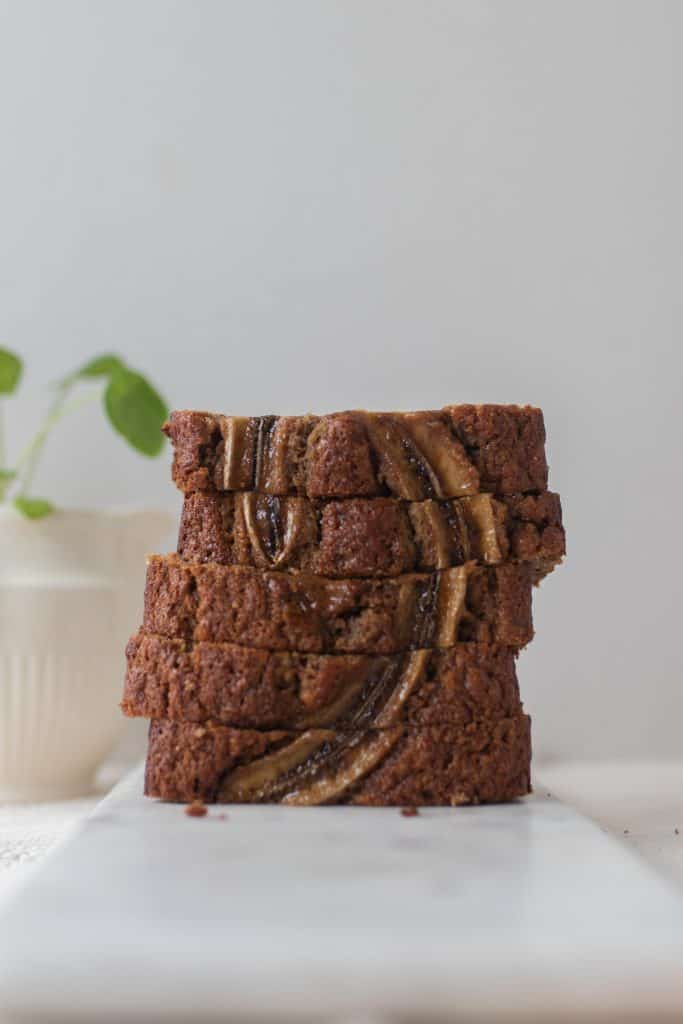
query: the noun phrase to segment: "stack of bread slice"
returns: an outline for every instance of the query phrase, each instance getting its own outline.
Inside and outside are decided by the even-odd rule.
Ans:
[[[521,704],[516,673],[516,655],[532,638],[531,589],[563,559],[565,545],[559,497],[548,490],[543,415],[536,407],[461,405],[434,412],[394,413],[345,412],[324,416],[242,418],[187,411],[173,413],[166,428],[174,447],[173,477],[185,496],[176,554],[149,558],[142,629],[128,642],[123,712],[150,718],[146,794],[177,802],[275,802],[288,804],[451,805],[510,800],[530,791],[530,722]]]

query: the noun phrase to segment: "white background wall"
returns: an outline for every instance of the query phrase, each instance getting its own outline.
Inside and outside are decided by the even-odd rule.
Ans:
[[[519,662],[539,754],[683,753],[681,488],[681,330],[683,3],[594,0],[469,2],[426,0],[191,0],[0,1],[0,342],[21,351],[29,366],[22,399],[11,406],[11,437],[17,445],[36,420],[49,382],[96,352],[118,350],[150,373],[174,406],[252,413],[322,411],[348,407],[419,408],[460,401],[533,402],[546,410],[552,486],[562,493],[571,555],[536,597],[537,641]],[[151,464],[129,453],[92,409],[62,427],[54,439],[36,490],[65,504],[179,503],[168,481],[168,460]]]

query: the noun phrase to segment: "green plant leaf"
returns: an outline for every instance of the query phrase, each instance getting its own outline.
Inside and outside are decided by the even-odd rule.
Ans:
[[[105,390],[104,399],[105,410],[113,426],[134,449],[152,458],[161,452],[165,441],[161,428],[168,415],[168,410],[165,402],[144,376],[124,367],[120,367],[114,371]]]
[[[54,505],[46,499],[35,498],[17,497],[13,502],[15,509],[28,519],[38,519],[43,518],[51,514],[55,509]]]
[[[111,354],[106,354],[93,359],[83,366],[74,376],[87,378],[104,377],[108,377],[118,370],[124,369],[124,365],[122,361],[118,356]]]
[[[18,356],[6,349],[0,348],[0,394],[9,395],[15,392],[18,386],[21,376],[23,368],[22,360]]]

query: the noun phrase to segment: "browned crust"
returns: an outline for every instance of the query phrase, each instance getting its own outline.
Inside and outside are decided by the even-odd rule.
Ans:
[[[565,542],[559,496],[546,491],[538,495],[512,495],[499,500],[486,493],[467,498],[410,502],[389,498],[317,499],[260,495],[254,492],[222,493],[196,492],[185,497],[178,539],[178,553],[184,561],[246,566],[266,570],[302,571],[333,577],[390,577],[411,572],[429,572],[474,561],[484,564],[496,564],[506,560],[522,560],[530,563],[536,581],[553,569],[564,556]]]
[[[389,413],[342,412],[325,416],[265,417],[240,418],[195,411],[175,411],[164,428],[174,447],[173,479],[186,494],[196,490],[258,491],[275,495],[299,495],[313,498],[392,496],[409,500],[457,497],[482,491],[503,494],[539,492],[548,488],[544,422],[541,409],[508,405],[460,405],[429,412]]]
[[[521,709],[515,666],[514,650],[487,644],[459,644],[446,651],[431,651],[422,656],[317,655],[267,651],[231,644],[188,643],[141,632],[132,637],[126,649],[127,667],[122,705],[125,715],[200,723],[210,721],[238,728],[302,730],[315,727],[356,728],[377,724],[450,725],[461,728],[473,721],[509,717]]]
[[[297,651],[307,653],[351,653],[390,654],[417,648],[449,647],[460,640],[520,647],[532,640],[531,595],[533,574],[527,564],[507,564],[489,568],[465,566],[430,574],[411,574],[384,580],[334,579],[302,573],[260,572],[240,567],[184,563],[174,556],[151,556],[148,563],[143,627],[149,632],[196,642],[237,643],[264,649]]]
[[[177,802],[281,802],[293,804],[342,803],[376,806],[399,805],[456,805],[509,801],[530,792],[530,720],[522,713],[491,722],[472,722],[461,730],[451,726],[403,727],[353,734],[328,733],[314,740],[307,754],[291,754],[303,744],[299,734],[232,729],[211,724],[203,726],[160,720],[151,722],[144,791],[149,796]]]

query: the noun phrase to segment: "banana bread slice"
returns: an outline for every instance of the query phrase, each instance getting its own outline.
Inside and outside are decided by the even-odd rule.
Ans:
[[[532,571],[528,564],[505,564],[489,568],[466,565],[430,574],[410,574],[387,579],[334,579],[303,573],[262,572],[242,567],[184,563],[175,555],[150,557],[148,561],[143,626],[148,632],[195,641],[237,643],[258,648],[316,653],[351,653],[390,654],[412,649],[449,647],[462,640],[522,647],[532,639],[531,599]]]
[[[465,643],[440,651],[420,650],[392,656],[299,654],[287,651],[268,651],[232,644],[190,643],[140,631],[132,637],[126,649],[127,665],[122,706],[125,715],[201,723],[210,720],[236,728],[285,729],[384,727],[397,724],[465,726],[472,722],[512,716],[521,710],[513,649],[494,645]]]
[[[480,491],[504,494],[544,491],[547,487],[544,420],[541,409],[511,405],[459,405],[437,411],[398,413],[341,412],[323,416],[236,417],[193,411],[175,411],[164,428],[174,447],[173,477],[180,490],[257,491],[275,495],[296,494],[313,498],[391,496],[413,501],[471,495]]]
[[[530,792],[530,719],[521,713],[484,722],[473,721],[461,729],[452,726],[394,727],[346,732],[315,728],[304,732],[238,730],[209,723],[203,725],[157,720],[150,723],[145,785],[146,795],[176,802],[273,803],[312,805],[339,803],[375,806],[400,805],[455,805],[513,800]]]
[[[468,498],[407,502],[391,498],[317,499],[268,495],[252,492],[222,493],[195,492],[185,497],[178,539],[178,553],[184,561],[249,566],[260,569],[304,571],[331,577],[389,577],[416,571],[428,572],[463,564],[471,560],[486,564],[520,560],[529,562],[538,581],[560,562],[566,550],[559,495],[547,491],[537,495],[516,495],[498,499],[483,493]]]

